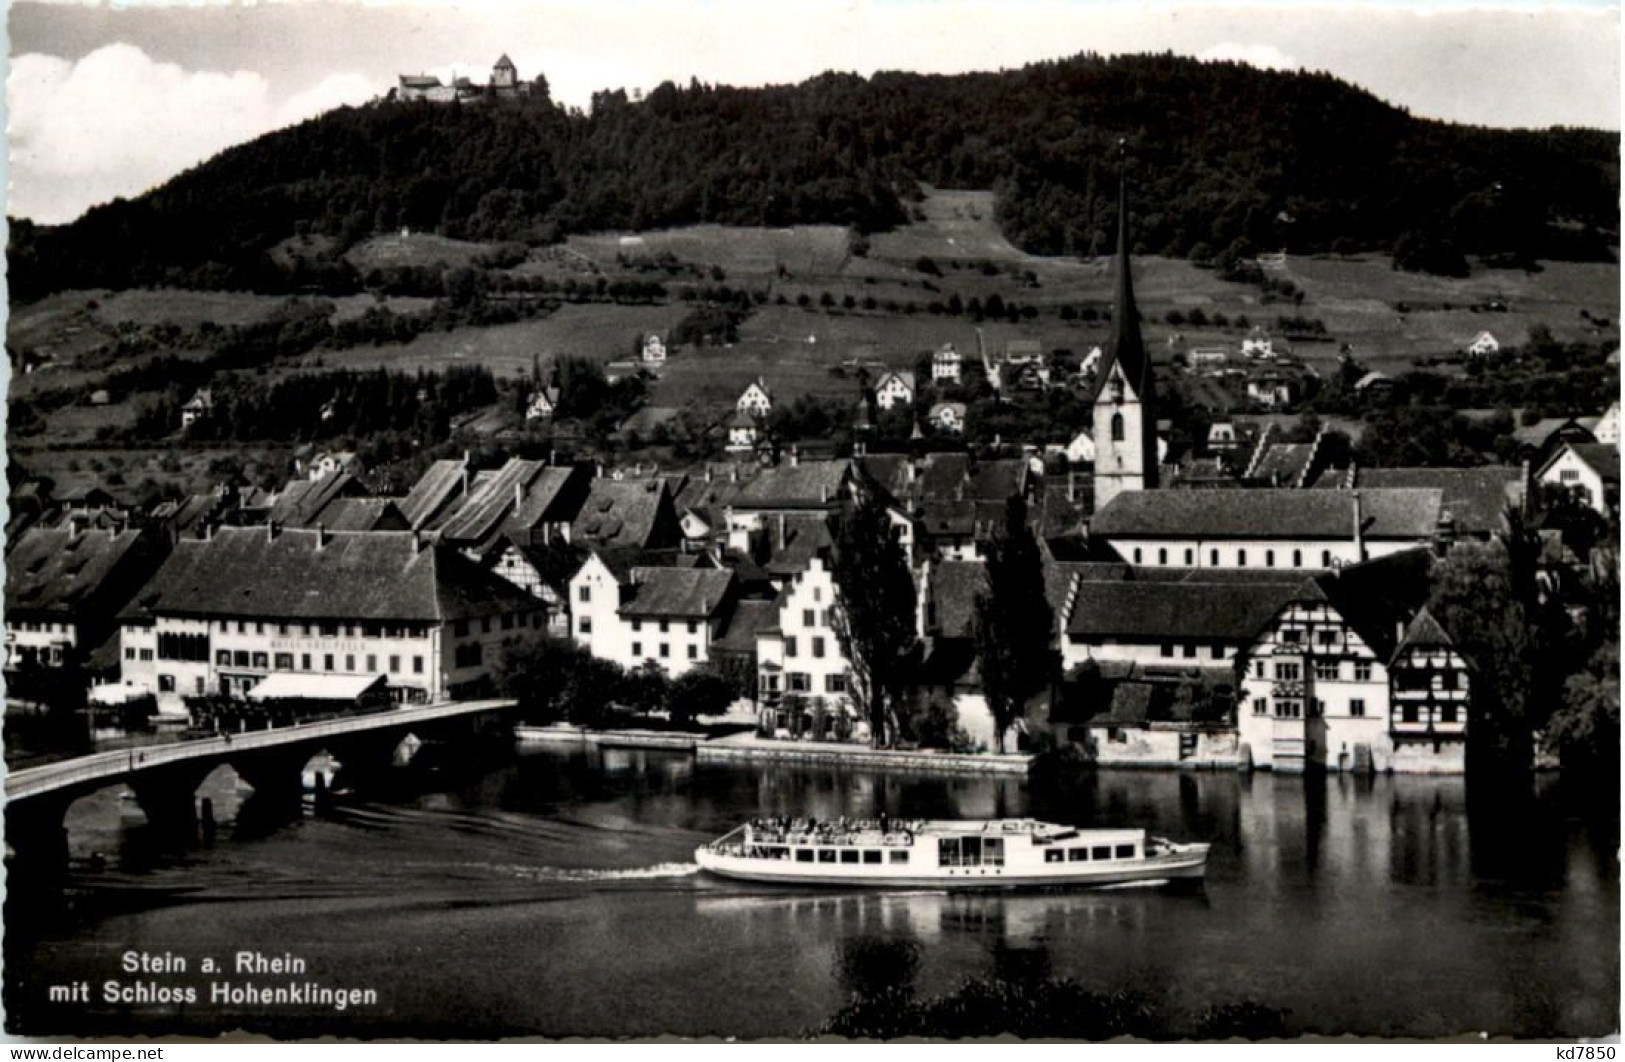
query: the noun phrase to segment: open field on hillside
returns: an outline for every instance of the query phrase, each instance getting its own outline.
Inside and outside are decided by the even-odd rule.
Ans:
[[[687,228],[640,233],[612,233],[570,237],[566,246],[596,262],[606,272],[615,271],[618,255],[653,258],[666,253],[691,264],[721,266],[730,283],[746,277],[775,278],[781,266],[792,275],[834,276],[848,257],[846,232],[838,226],[799,226],[781,229],[759,228],[727,228],[716,225],[700,225]]]
[[[630,357],[639,336],[651,332],[666,332],[688,311],[682,304],[663,306],[625,306],[606,304],[565,304],[547,318],[504,325],[425,333],[404,344],[358,347],[340,351],[320,351],[304,357],[301,367],[354,368],[384,367],[406,372],[475,364],[487,366],[498,376],[519,376],[530,372],[535,354],[540,354],[545,365],[552,357],[568,354],[603,362]]]
[[[494,249],[494,245],[457,240],[428,233],[412,233],[404,235],[398,233],[376,236],[351,248],[345,255],[346,260],[363,272],[370,269],[404,266],[463,266],[472,264],[476,258]]]

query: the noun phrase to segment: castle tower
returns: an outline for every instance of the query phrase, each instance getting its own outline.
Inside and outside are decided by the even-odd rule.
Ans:
[[[1116,290],[1111,331],[1096,379],[1093,416],[1095,451],[1095,510],[1099,510],[1120,492],[1157,487],[1158,461],[1153,372],[1145,347],[1133,291],[1129,249],[1126,174],[1120,184]]]
[[[517,70],[508,55],[503,54],[493,67],[490,84],[492,88],[498,92],[512,93],[516,91],[518,81]]]

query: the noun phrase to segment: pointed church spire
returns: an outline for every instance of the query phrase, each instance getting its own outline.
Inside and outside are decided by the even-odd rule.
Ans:
[[[1130,384],[1143,399],[1149,395],[1152,384],[1149,358],[1146,352],[1132,282],[1126,182],[1126,158],[1121,167],[1116,256],[1116,284],[1111,331],[1097,379],[1103,381],[1107,379],[1114,364],[1120,363]]]

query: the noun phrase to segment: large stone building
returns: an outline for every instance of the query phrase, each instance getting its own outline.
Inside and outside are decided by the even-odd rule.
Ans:
[[[85,530],[71,519],[66,528],[33,527],[12,543],[6,556],[6,675],[15,684],[21,670],[83,666],[94,651],[115,632],[114,616],[154,571],[164,556],[155,538],[136,531]]]
[[[651,567],[623,563],[613,552],[593,550],[569,582],[574,639],[596,656],[632,669],[653,661],[673,677],[710,660],[710,648],[724,626],[735,597],[735,578],[730,570],[704,567]]]
[[[161,707],[175,707],[186,696],[243,696],[272,673],[383,676],[394,700],[413,704],[476,695],[490,688],[489,668],[504,642],[544,622],[542,604],[457,551],[412,532],[341,533],[267,528],[222,528],[206,540],[181,540],[157,573],[120,614],[123,680],[156,693]]]
[[[1441,489],[1307,490],[1287,489],[1134,491],[1118,495],[1089,521],[1089,535],[1130,565],[1152,567],[1321,570],[1349,565],[1435,542],[1445,515]]]

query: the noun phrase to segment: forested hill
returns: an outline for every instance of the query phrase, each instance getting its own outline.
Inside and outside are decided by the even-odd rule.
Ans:
[[[586,115],[535,101],[492,101],[466,105],[384,103],[340,110],[229,150],[141,198],[100,206],[66,227],[13,224],[13,299],[71,286],[151,284],[275,287],[278,280],[266,251],[298,230],[337,236],[337,247],[402,226],[469,239],[544,242],[582,230],[660,227],[705,221],[742,224],[839,223],[873,231],[904,221],[919,183],[997,190],[1001,225],[1015,244],[1039,253],[1087,254],[1107,250],[1114,223],[1118,140],[1126,138],[1140,251],[1201,258],[1258,249],[1385,249],[1406,235],[1450,242],[1466,254],[1604,258],[1617,240],[1618,136],[1590,130],[1500,131],[1423,121],[1327,75],[1271,72],[1163,55],[1108,59],[1085,55],[1006,72],[947,76],[826,74],[798,85],[754,89],[664,84],[636,103],[620,92],[599,93]]]

